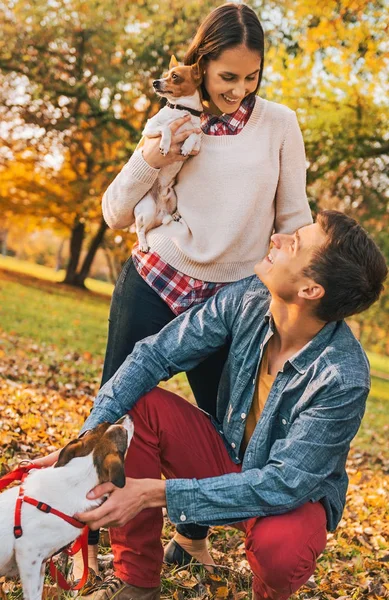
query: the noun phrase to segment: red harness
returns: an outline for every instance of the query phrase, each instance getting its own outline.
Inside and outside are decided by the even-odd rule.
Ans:
[[[80,590],[85,584],[88,577],[88,528],[80,521],[46,504],[28,496],[25,497],[23,483],[30,470],[42,468],[33,464],[20,466],[11,472],[0,478],[0,491],[7,487],[12,482],[17,481],[21,481],[19,492],[15,507],[14,528],[14,535],[16,539],[20,538],[23,534],[21,523],[21,511],[23,502],[27,503],[34,506],[39,510],[47,514],[52,514],[61,518],[73,526],[83,530],[81,534],[72,545],[69,545],[64,551],[70,556],[74,556],[81,548],[84,565],[84,571],[81,579],[74,587],[69,584],[58,570],[51,557],[50,560],[50,573],[52,577],[60,586],[63,590]]]

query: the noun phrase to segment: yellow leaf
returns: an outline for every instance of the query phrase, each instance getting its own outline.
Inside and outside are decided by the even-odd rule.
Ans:
[[[225,586],[221,586],[216,589],[215,598],[227,598],[228,596],[228,588]]]

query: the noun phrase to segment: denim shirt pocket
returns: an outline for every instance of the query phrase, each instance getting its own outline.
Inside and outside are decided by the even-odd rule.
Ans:
[[[286,412],[279,412],[275,416],[273,428],[273,434],[272,439],[273,443],[276,439],[282,439],[286,437],[289,431],[291,424],[290,415]]]

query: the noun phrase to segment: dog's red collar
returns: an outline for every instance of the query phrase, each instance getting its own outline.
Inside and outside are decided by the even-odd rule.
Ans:
[[[200,117],[202,115],[203,111],[199,111],[179,104],[174,104],[168,101],[166,104],[169,108],[177,109],[179,110],[183,110],[187,111],[193,115],[196,116]]]
[[[74,544],[68,547],[66,551],[70,556],[75,555],[81,548],[84,565],[84,572],[80,581],[74,586],[70,586],[54,564],[52,558],[50,558],[50,572],[53,579],[58,582],[61,588],[65,590],[79,590],[85,585],[88,575],[88,554],[87,550],[88,538],[88,528],[80,521],[59,511],[45,503],[37,501],[33,498],[24,495],[23,483],[30,470],[43,468],[34,464],[22,465],[13,471],[0,478],[0,491],[4,489],[11,483],[15,481],[21,481],[19,492],[15,507],[14,528],[14,535],[16,539],[20,538],[23,534],[21,523],[21,510],[23,502],[27,503],[34,506],[39,510],[48,514],[52,514],[61,518],[73,526],[83,530],[80,536],[75,540]]]

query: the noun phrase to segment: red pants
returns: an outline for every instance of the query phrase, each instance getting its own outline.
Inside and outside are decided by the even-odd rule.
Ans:
[[[126,458],[126,475],[133,478],[160,478],[162,472],[166,478],[206,478],[239,471],[241,467],[232,462],[221,438],[207,416],[197,408],[176,395],[161,389],[156,388],[138,401],[130,413],[134,421],[135,433]],[[304,584],[315,570],[316,560],[326,546],[326,515],[321,503],[308,503],[284,515],[253,518],[238,525],[247,534],[245,539],[247,558],[254,574],[254,592],[257,599],[285,600]],[[163,554],[161,539],[163,517],[161,508],[145,509],[122,528],[112,528],[110,533],[116,574],[126,582],[142,587],[159,586]]]

